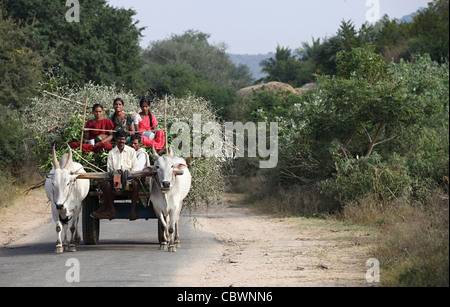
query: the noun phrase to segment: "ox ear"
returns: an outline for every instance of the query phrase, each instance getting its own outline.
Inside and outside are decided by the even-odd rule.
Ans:
[[[55,170],[58,169],[60,169],[60,164],[56,156],[56,153],[55,146],[53,146],[52,154],[53,162]]]
[[[65,169],[70,170],[73,162],[73,155],[72,150],[69,145],[69,154],[65,167]]]
[[[187,165],[183,163],[179,163],[179,164],[174,165],[174,168],[179,169],[184,169],[188,167]]]
[[[179,163],[174,165],[174,174],[175,176],[184,175],[184,170],[187,169],[187,165],[183,163]]]
[[[154,144],[152,147],[152,151],[153,155],[155,158],[155,159],[159,159],[160,157],[157,153],[155,149]]]
[[[152,173],[152,175],[156,174],[157,172],[157,170],[155,166],[153,165],[151,165],[146,167],[142,170],[144,171],[148,171]]]

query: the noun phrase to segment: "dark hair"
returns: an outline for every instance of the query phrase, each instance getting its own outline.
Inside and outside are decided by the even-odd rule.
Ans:
[[[143,97],[140,101],[140,105],[141,107],[143,103],[147,103],[150,107],[151,105],[151,104],[149,100],[145,97]]]
[[[115,103],[116,101],[120,101],[124,106],[124,102],[122,98],[117,98],[115,99],[114,99],[113,103]]]
[[[125,130],[121,129],[117,131],[114,134],[114,138],[116,139],[122,137],[127,137],[127,132]]]
[[[92,111],[93,111],[97,108],[99,107],[103,110],[104,109],[102,105],[97,103],[98,104],[94,104],[93,108],[92,106]]]
[[[130,141],[132,142],[134,140],[138,140],[140,144],[141,142],[142,144],[142,139],[140,135],[138,134],[134,134],[133,136],[132,134]]]

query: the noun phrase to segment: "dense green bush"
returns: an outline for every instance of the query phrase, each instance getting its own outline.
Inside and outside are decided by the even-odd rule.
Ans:
[[[437,187],[448,188],[448,145],[449,75],[448,64],[439,64],[431,60],[429,56],[418,56],[412,62],[386,63],[369,46],[338,54],[338,75],[333,77],[327,76],[318,77],[321,85],[318,89],[299,97],[263,92],[252,95],[250,106],[250,119],[255,120],[277,121],[279,125],[279,163],[275,169],[257,173],[267,177],[267,186],[314,185],[328,197],[333,197],[344,205],[370,196],[382,205],[398,197],[405,197],[409,201],[423,203]]]
[[[395,155],[389,161],[385,161],[376,153],[369,158],[351,159],[345,160],[340,164],[336,166],[336,172],[332,178],[324,180],[318,184],[319,189],[327,196],[335,197],[342,205],[366,195],[371,195],[376,203],[383,205],[399,197],[409,198],[410,194],[411,181],[405,159]]]
[[[20,119],[20,112],[9,108],[0,104],[0,114],[3,114],[0,118],[1,135],[0,140],[0,167],[4,168],[8,166],[10,167],[22,163],[23,154],[17,154],[22,151],[21,149],[23,145],[22,140],[25,136],[23,123]]]
[[[28,97],[35,94],[35,87],[41,78],[41,70],[43,65],[44,59],[38,52],[28,46],[33,43],[30,33],[34,29],[32,25],[24,27],[20,24],[15,23],[13,19],[9,18],[3,18],[4,12],[0,4],[0,74],[2,77],[0,80],[0,105],[10,106],[14,108],[18,108],[24,105]]]

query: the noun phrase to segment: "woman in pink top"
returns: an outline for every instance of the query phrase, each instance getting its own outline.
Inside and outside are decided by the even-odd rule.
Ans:
[[[155,130],[158,125],[156,118],[150,111],[151,103],[145,98],[141,98],[140,104],[141,112],[134,115],[134,122],[136,130],[140,132],[141,136],[144,146],[150,147],[154,146],[156,150],[161,150],[164,146],[165,137],[164,135],[164,131],[160,130]]]

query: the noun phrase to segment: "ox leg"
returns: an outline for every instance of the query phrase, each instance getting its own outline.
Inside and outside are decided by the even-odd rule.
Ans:
[[[175,235],[175,230],[179,215],[177,211],[175,211],[174,213],[173,211],[173,216],[170,217],[170,225],[168,229],[169,235],[169,244],[168,251],[171,252],[176,252],[175,239],[174,241]]]
[[[181,245],[180,236],[180,232],[179,234],[178,228],[180,224],[181,209],[183,208],[183,202],[181,199],[180,204],[180,209],[178,215],[177,222],[175,224],[175,243],[176,247],[180,247]]]
[[[181,245],[179,234],[178,228],[179,226],[179,218],[175,225],[174,242],[175,245],[178,249]]]
[[[178,249],[181,245],[179,233],[179,225],[180,215],[179,213],[175,226],[175,244]],[[181,213],[182,204],[183,206],[183,201],[181,201],[180,204],[180,211]]]
[[[78,230],[79,221],[79,217],[78,215],[77,220],[75,224],[75,243],[79,243],[81,242],[81,238],[80,234]]]
[[[81,240],[81,239],[78,232],[79,212],[81,210],[76,210],[74,214],[74,216],[71,222],[70,228],[71,234],[71,239],[69,245],[69,251],[74,252],[76,252],[76,248],[75,244],[76,244],[78,240],[78,244]]]
[[[63,223],[64,237],[62,244],[65,250],[67,250],[69,245],[68,238],[67,240],[68,228],[68,223]]]
[[[54,200],[51,200],[52,206],[52,213],[53,219],[55,223],[55,226],[57,238],[55,252],[58,254],[63,253],[63,249],[62,242],[61,238],[62,226],[61,222],[59,220],[59,216],[56,211],[55,209],[55,205],[53,201]]]
[[[59,221],[57,222],[56,223],[56,230],[57,236],[56,249],[56,253],[58,254],[63,253],[64,250],[61,238],[62,226],[62,225]]]
[[[71,235],[71,237],[69,245],[69,251],[74,252],[76,252],[75,241],[75,237],[77,229],[76,230],[75,224],[75,220],[70,227]]]
[[[74,252],[76,252],[75,240],[75,236],[76,230],[75,226],[71,226],[70,228],[71,232],[71,239],[69,245],[69,251]]]
[[[159,219],[161,230],[161,236],[159,241],[160,245],[160,250],[164,250],[166,248],[168,239],[167,226],[167,218],[161,211]]]

